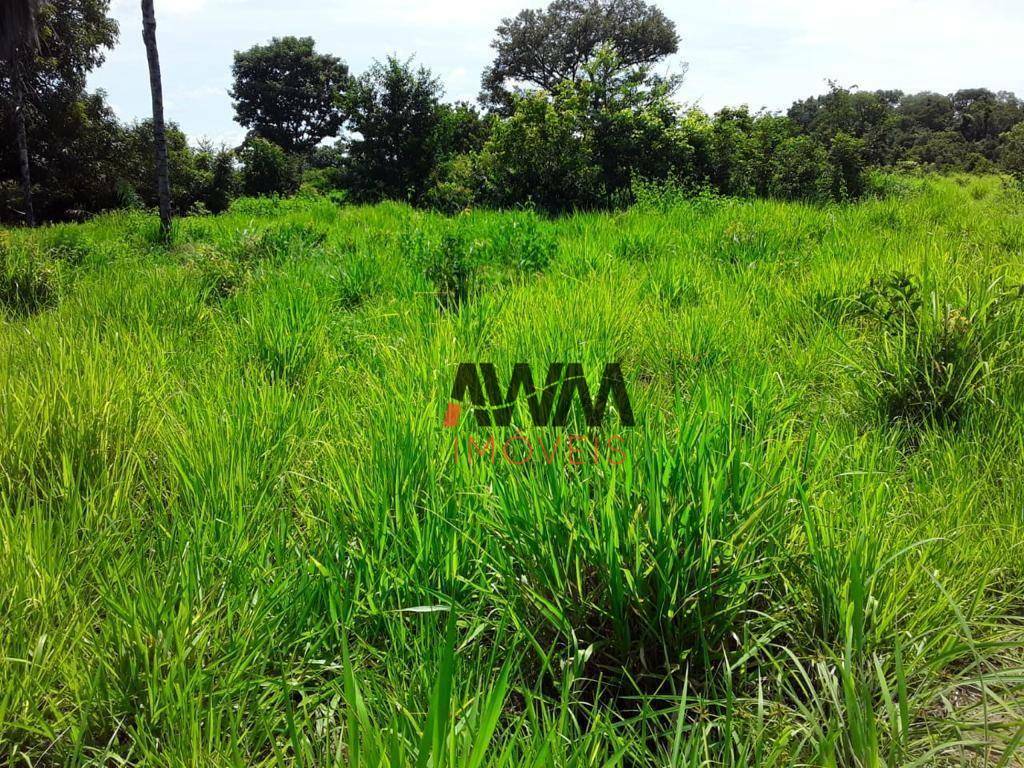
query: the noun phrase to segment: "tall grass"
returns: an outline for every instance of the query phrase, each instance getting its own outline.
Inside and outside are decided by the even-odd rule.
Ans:
[[[321,199],[239,201],[227,214],[177,221],[170,246],[155,238],[156,221],[139,213],[106,215],[83,225],[0,233],[0,761],[14,765],[778,766],[1019,765],[1024,734],[1024,415],[1021,197],[994,177],[891,182],[889,197],[832,207],[731,200],[649,188],[635,210],[546,220],[529,212],[428,215],[397,204],[343,208]],[[614,412],[594,431],[574,412],[568,431],[531,427],[525,407],[492,435],[553,443],[581,433],[602,445],[618,434],[625,460],[570,461],[564,450],[526,464],[467,458],[466,441],[491,435],[466,418],[455,430],[441,426],[457,365],[463,361],[492,361],[504,378],[515,363],[581,362],[592,378],[610,361],[622,362],[638,426],[621,429]]]

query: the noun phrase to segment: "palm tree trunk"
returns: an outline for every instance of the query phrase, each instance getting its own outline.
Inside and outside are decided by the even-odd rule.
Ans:
[[[153,108],[153,128],[156,159],[156,170],[161,229],[165,236],[169,235],[171,226],[171,210],[170,189],[160,67],[156,36],[156,24],[153,0],[141,0],[143,19],[143,39],[146,46]]]
[[[35,227],[35,220],[32,196],[31,179],[26,126],[22,76],[15,66],[16,70],[12,78],[14,94],[14,114],[17,150],[24,203],[26,224],[31,227]]]

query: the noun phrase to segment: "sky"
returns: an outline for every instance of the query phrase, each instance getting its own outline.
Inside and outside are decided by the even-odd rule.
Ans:
[[[863,89],[896,88],[908,91],[930,90],[948,93],[967,86],[1011,91],[1024,97],[1024,3],[1019,0],[859,0],[852,2],[824,0],[654,0],[675,23],[681,38],[680,52],[660,68],[667,72],[687,71],[678,99],[712,112],[724,106],[746,104],[754,109],[785,110],[794,100],[825,91],[828,79]],[[246,132],[235,123],[229,95],[232,53],[280,35],[313,36],[319,50],[341,57],[358,74],[374,59],[393,54],[427,65],[444,82],[447,101],[476,99],[482,69],[493,59],[490,45],[496,23],[526,7],[544,7],[544,0],[155,0],[167,119],[177,122],[194,141],[204,137],[216,143],[238,144]],[[121,26],[120,40],[103,65],[90,76],[90,87],[104,89],[118,116],[125,120],[144,119],[151,110],[139,0],[113,0],[111,12]]]

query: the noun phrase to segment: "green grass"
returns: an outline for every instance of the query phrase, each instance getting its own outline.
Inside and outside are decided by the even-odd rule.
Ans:
[[[171,246],[162,245],[154,218],[123,212],[82,225],[0,233],[0,764],[16,765],[277,766],[770,766],[1021,765],[1024,714],[1024,197],[994,176],[900,182],[898,196],[837,207],[649,195],[632,211],[545,220],[529,213],[476,212],[449,219],[395,204],[341,208],[321,199],[239,201],[228,214],[176,221]],[[453,436],[485,438],[469,418],[454,432],[441,426],[458,362],[493,361],[503,377],[521,360],[542,376],[549,362],[580,361],[594,378],[608,361],[622,362],[638,425],[622,430],[613,414],[596,436],[622,435],[626,463],[535,462],[523,467],[456,458]],[[527,427],[525,406],[499,434],[554,440],[558,432]]]

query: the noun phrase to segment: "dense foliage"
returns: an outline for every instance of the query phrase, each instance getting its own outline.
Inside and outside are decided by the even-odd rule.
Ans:
[[[489,106],[498,110],[510,107],[512,94],[529,87],[551,91],[566,81],[574,83],[583,75],[585,65],[602,45],[610,45],[616,49],[624,67],[650,65],[677,51],[679,40],[674,23],[660,10],[640,0],[555,0],[546,9],[524,9],[516,17],[503,19],[497,29],[494,41],[495,59],[483,74],[481,100]]]
[[[237,122],[251,130],[250,135],[268,139],[290,153],[311,151],[325,138],[336,136],[344,121],[342,105],[349,78],[348,67],[338,57],[316,53],[313,38],[283,37],[235,54],[233,68],[234,85],[231,91]]]
[[[235,54],[233,96],[238,121],[251,130],[241,148],[194,146],[175,128],[170,132],[172,200],[178,213],[224,210],[234,195],[289,195],[301,189],[351,201],[402,200],[452,214],[475,206],[534,207],[550,212],[621,207],[633,201],[638,185],[668,181],[684,192],[822,202],[853,200],[868,192],[866,171],[873,166],[906,170],[1004,172],[1024,178],[1024,102],[1010,93],[968,88],[949,95],[848,89],[832,83],[827,93],[794,103],[785,115],[728,107],[711,116],[679,104],[676,97],[681,75],[657,75],[653,66],[679,47],[674,23],[643,0],[556,0],[543,10],[527,10],[500,23],[494,40],[495,60],[484,76],[484,112],[470,104],[445,104],[441,83],[426,67],[388,57],[353,78],[342,59],[316,51],[312,38],[282,37]],[[152,142],[147,124],[122,126],[107,105],[103,92],[86,94],[83,79],[115,39],[105,0],[73,0],[66,4],[46,4],[29,108],[29,151],[38,210],[45,219],[70,219],[121,206],[151,206],[155,200],[146,144]],[[0,220],[19,221],[20,195],[9,104],[0,76]]]
[[[348,153],[346,164],[348,185],[358,199],[374,201],[383,199],[414,200],[420,196],[434,167],[436,146],[432,139],[439,122],[439,100],[442,93],[440,82],[424,67],[414,68],[411,62],[389,57],[383,62],[376,62],[352,84],[347,100],[351,130],[356,134],[347,144]]]

